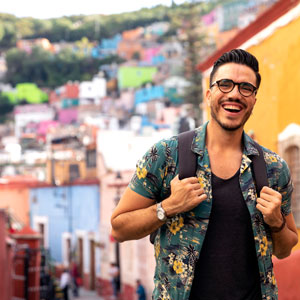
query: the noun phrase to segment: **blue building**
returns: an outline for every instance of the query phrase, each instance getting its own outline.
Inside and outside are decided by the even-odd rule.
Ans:
[[[140,104],[138,103],[148,102],[152,100],[163,99],[164,97],[164,90],[163,86],[152,86],[148,88],[143,88],[136,91],[135,94],[135,105]]]
[[[99,183],[96,181],[93,182],[60,186],[51,186],[39,187],[30,189],[30,216],[31,226],[43,234],[43,239],[42,243],[44,247],[49,249],[52,257],[56,263],[62,263],[66,264],[70,263],[70,253],[80,258],[82,265],[85,259],[84,256],[89,255],[89,241],[86,240],[87,236],[93,235],[92,240],[96,237],[99,229],[100,215],[99,201],[100,201]],[[83,253],[85,248],[87,253]]]

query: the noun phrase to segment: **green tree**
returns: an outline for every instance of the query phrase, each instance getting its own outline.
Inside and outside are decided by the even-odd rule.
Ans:
[[[5,34],[5,31],[3,23],[0,23],[0,43],[3,38]]]
[[[93,76],[99,72],[99,67],[103,64],[109,64],[114,62],[119,63],[122,61],[118,56],[114,56],[103,59],[95,59],[88,56],[84,56],[80,53],[74,52],[71,47],[63,49],[58,55],[54,55],[46,51],[39,47],[34,47],[31,53],[27,53],[18,49],[14,48],[8,51],[6,56],[7,68],[8,70],[6,74],[5,81],[13,85],[20,83],[29,82],[35,83],[39,86],[53,88],[64,84],[68,81],[75,81],[90,80]]]
[[[17,35],[15,27],[13,23],[9,22],[5,22],[3,25],[4,29],[4,35],[1,41],[1,48],[7,49],[8,48],[15,46],[17,39]]]
[[[177,9],[176,14],[173,15],[173,26],[177,26],[180,30],[179,39],[183,47],[185,53],[184,62],[184,77],[189,81],[190,85],[185,90],[183,97],[185,104],[193,104],[194,116],[198,126],[202,123],[202,106],[203,100],[202,79],[202,75],[197,67],[201,59],[201,54],[206,45],[205,44],[205,34],[200,22],[203,11],[203,3],[190,2],[180,7],[180,10]]]
[[[51,34],[53,35],[48,38],[52,41],[58,42],[61,41],[68,41],[69,39],[70,33],[72,29],[72,23],[70,19],[66,17],[62,17],[64,18],[54,19],[52,22],[52,27]]]
[[[0,93],[0,123],[4,123],[7,119],[8,118],[8,114],[12,112],[14,107],[14,106],[10,101],[8,97],[2,93]]]
[[[19,38],[30,37],[34,35],[34,27],[33,18],[20,18],[22,19],[17,19],[15,26],[17,34],[17,38]]]
[[[6,57],[7,71],[5,75],[5,81],[13,85],[16,85],[17,83],[26,81],[24,77],[24,62],[26,61],[27,57],[26,53],[16,48],[12,48],[6,52]]]
[[[48,99],[48,95],[40,89],[38,88],[36,84],[32,83],[21,83],[16,85],[16,96],[19,102],[24,100],[29,103],[39,103],[46,102]]]

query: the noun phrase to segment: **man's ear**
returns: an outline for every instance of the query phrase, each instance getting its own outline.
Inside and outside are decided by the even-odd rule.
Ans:
[[[206,92],[205,99],[208,106],[210,107],[211,97],[211,91],[209,88]]]
[[[255,94],[255,104],[257,100],[257,93],[258,91],[256,89]]]

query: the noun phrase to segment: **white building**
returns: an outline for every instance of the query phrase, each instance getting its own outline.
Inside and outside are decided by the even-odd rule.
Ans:
[[[15,120],[15,135],[16,137],[20,137],[22,133],[24,133],[27,125],[30,123],[39,123],[43,121],[48,121],[53,120],[55,116],[55,112],[53,108],[52,108],[46,104],[29,104],[27,105],[20,105],[16,106],[14,110]]]
[[[95,104],[99,104],[101,99],[107,95],[106,82],[106,80],[101,73],[92,79],[92,81],[84,81],[80,83],[79,88],[79,97],[80,105],[84,105],[93,103]]]

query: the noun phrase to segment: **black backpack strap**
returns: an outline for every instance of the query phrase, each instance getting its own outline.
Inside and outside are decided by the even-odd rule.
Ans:
[[[192,177],[196,175],[197,163],[197,156],[191,149],[192,142],[194,138],[195,134],[194,130],[190,131],[184,132],[178,135],[178,163],[179,175],[179,179],[183,179],[188,177]],[[153,245],[155,240],[155,239],[158,229],[150,234],[150,241]]]
[[[269,186],[267,174],[266,164],[264,158],[263,151],[260,145],[254,141],[255,148],[258,150],[259,154],[258,156],[253,154],[252,159],[253,176],[254,178],[257,191],[257,194],[259,197],[261,189],[265,186]]]
[[[178,153],[179,175],[179,179],[182,179],[195,176],[196,175],[197,165],[197,155],[191,149],[192,142],[194,138],[195,134],[195,130],[184,132],[178,135]]]

